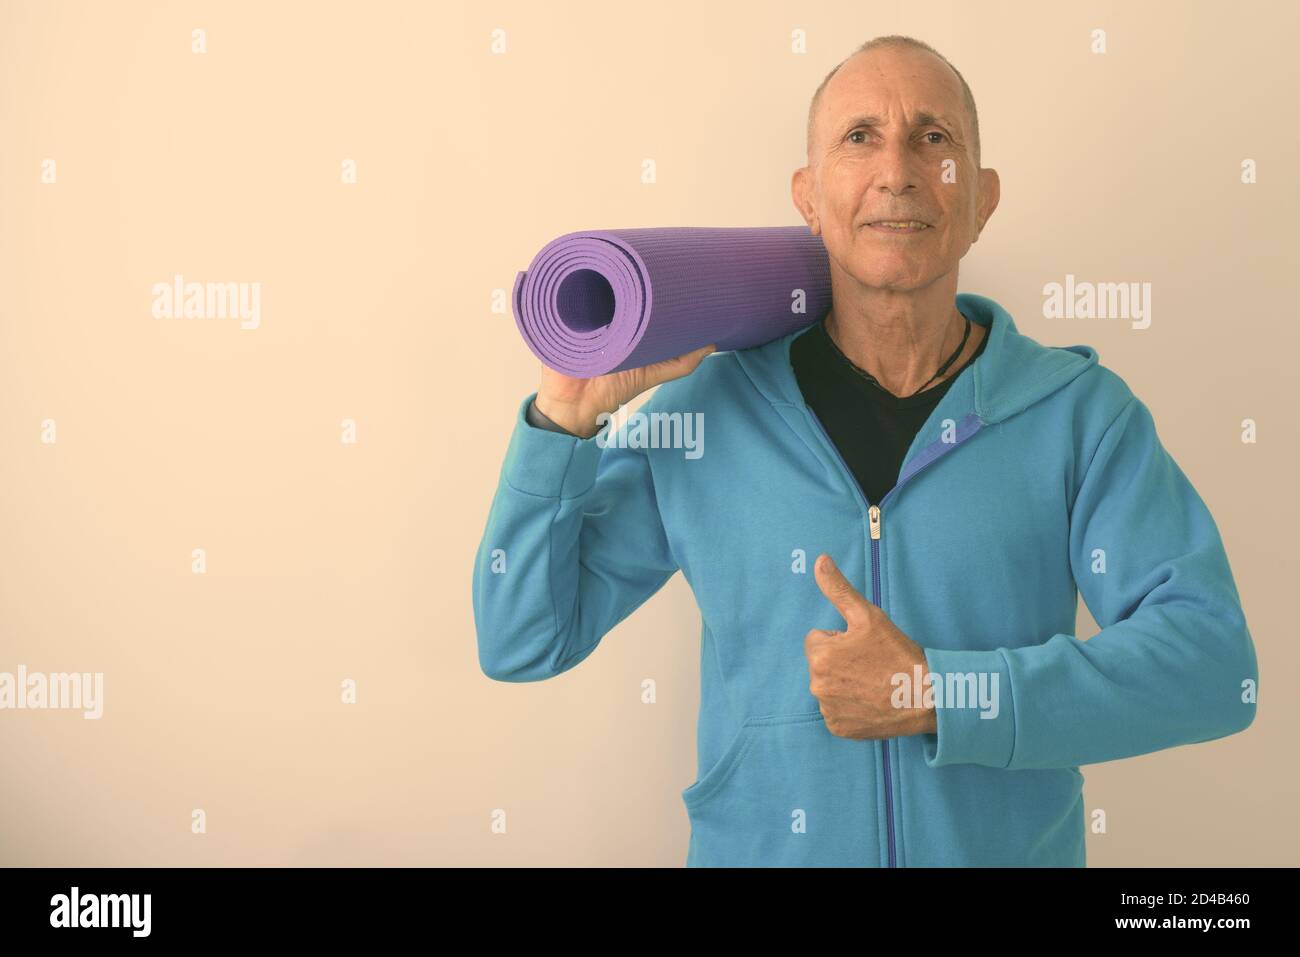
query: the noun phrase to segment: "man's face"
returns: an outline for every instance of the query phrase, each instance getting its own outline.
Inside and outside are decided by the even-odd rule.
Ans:
[[[923,50],[883,47],[850,58],[825,86],[814,117],[809,166],[796,172],[792,186],[794,200],[814,234],[821,235],[833,262],[863,286],[900,291],[920,290],[955,269],[998,203],[997,173],[976,168],[970,115],[964,104],[959,79],[943,61]],[[920,222],[924,227],[899,229],[881,224],[885,221]]]

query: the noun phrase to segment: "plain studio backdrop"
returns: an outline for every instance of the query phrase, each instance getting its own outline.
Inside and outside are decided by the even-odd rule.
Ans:
[[[826,72],[868,37],[901,32],[932,43],[964,72],[979,105],[984,164],[1000,170],[1003,202],[962,265],[960,288],[1003,303],[1024,333],[1047,345],[1090,344],[1152,409],[1161,438],[1204,498],[1222,532],[1265,677],[1257,722],[1242,735],[1084,769],[1088,816],[1104,811],[1105,832],[1088,834],[1089,865],[1296,864],[1296,700],[1285,684],[1300,666],[1294,623],[1297,322],[1291,287],[1299,271],[1295,11],[1286,3],[687,3],[128,3],[0,3],[0,671],[103,673],[103,717],[53,710],[0,711],[0,863],[26,865],[683,865],[689,826],[679,792],[694,780],[700,616],[679,574],[571,673],[531,686],[494,683],[479,672],[469,591],[473,560],[517,406],[540,380],[506,305],[516,272],[558,233],[596,227],[796,225],[789,176],[803,161],[807,101]],[[1152,324],[1043,317],[1043,287],[1070,275],[1080,281],[1152,283]],[[259,321],[156,317],[153,287],[184,280],[259,284]],[[1097,630],[1080,602],[1079,636]]]

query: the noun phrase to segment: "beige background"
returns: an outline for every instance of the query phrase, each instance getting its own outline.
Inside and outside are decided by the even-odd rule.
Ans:
[[[678,793],[694,779],[699,617],[680,574],[570,674],[535,685],[496,684],[479,673],[469,596],[472,562],[516,406],[538,383],[538,365],[493,300],[545,241],[567,230],[625,225],[795,225],[787,184],[802,155],[806,101],[826,71],[867,37],[900,31],[933,43],[965,73],[981,111],[984,162],[1002,174],[1003,203],[963,265],[961,288],[993,297],[1040,343],[1090,343],[1152,408],[1163,440],[1208,503],[1223,533],[1258,651],[1264,685],[1256,724],[1241,736],[1085,769],[1087,808],[1107,811],[1108,833],[1088,836],[1090,865],[1300,864],[1295,627],[1296,313],[1296,17],[1287,4],[951,3],[355,4],[2,2],[0,26],[0,670],[105,672],[105,717],[93,722],[72,711],[0,711],[0,863],[55,865],[683,865],[689,825]],[[1152,282],[1153,325],[1042,319],[1042,286],[1069,274],[1092,281]],[[150,286],[179,272],[192,280],[261,282],[262,324],[154,319]],[[191,549],[207,549],[208,573],[191,574]],[[1094,28],[1107,30],[1108,53],[1088,52]],[[1258,444],[1241,443],[1242,419],[1258,421]],[[340,442],[340,420],[356,419],[357,444]],[[1258,162],[1258,184],[1239,182],[1244,158]],[[645,677],[657,680],[658,704],[639,702]],[[642,159],[657,161],[658,183],[640,183]],[[358,681],[357,704],[339,702],[345,678]],[[206,29],[207,53],[191,53],[191,30]],[[808,53],[790,52],[793,29],[807,31]],[[207,834],[190,833],[193,809],[207,812]],[[492,29],[506,30],[506,53],[490,53]],[[57,161],[57,183],[40,183],[43,160]],[[343,160],[356,160],[358,183],[341,183]],[[44,419],[56,420],[57,444],[40,442]],[[507,811],[507,834],[490,831],[495,808]],[[1081,603],[1080,635],[1096,631]]]

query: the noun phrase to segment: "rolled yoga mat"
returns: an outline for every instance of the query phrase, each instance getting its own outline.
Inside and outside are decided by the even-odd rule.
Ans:
[[[619,229],[568,233],[551,241],[536,254],[529,268],[516,276],[512,297],[516,323],[529,348],[544,364],[566,375],[583,378],[649,365],[716,342],[719,352],[761,345],[818,321],[831,306],[829,260],[823,242],[805,226],[741,228],[681,227]]]

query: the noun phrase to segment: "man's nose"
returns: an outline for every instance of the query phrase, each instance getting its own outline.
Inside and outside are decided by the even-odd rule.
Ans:
[[[876,185],[879,190],[887,190],[896,195],[919,188],[917,178],[919,174],[915,158],[907,143],[895,141],[885,145],[877,154]]]

